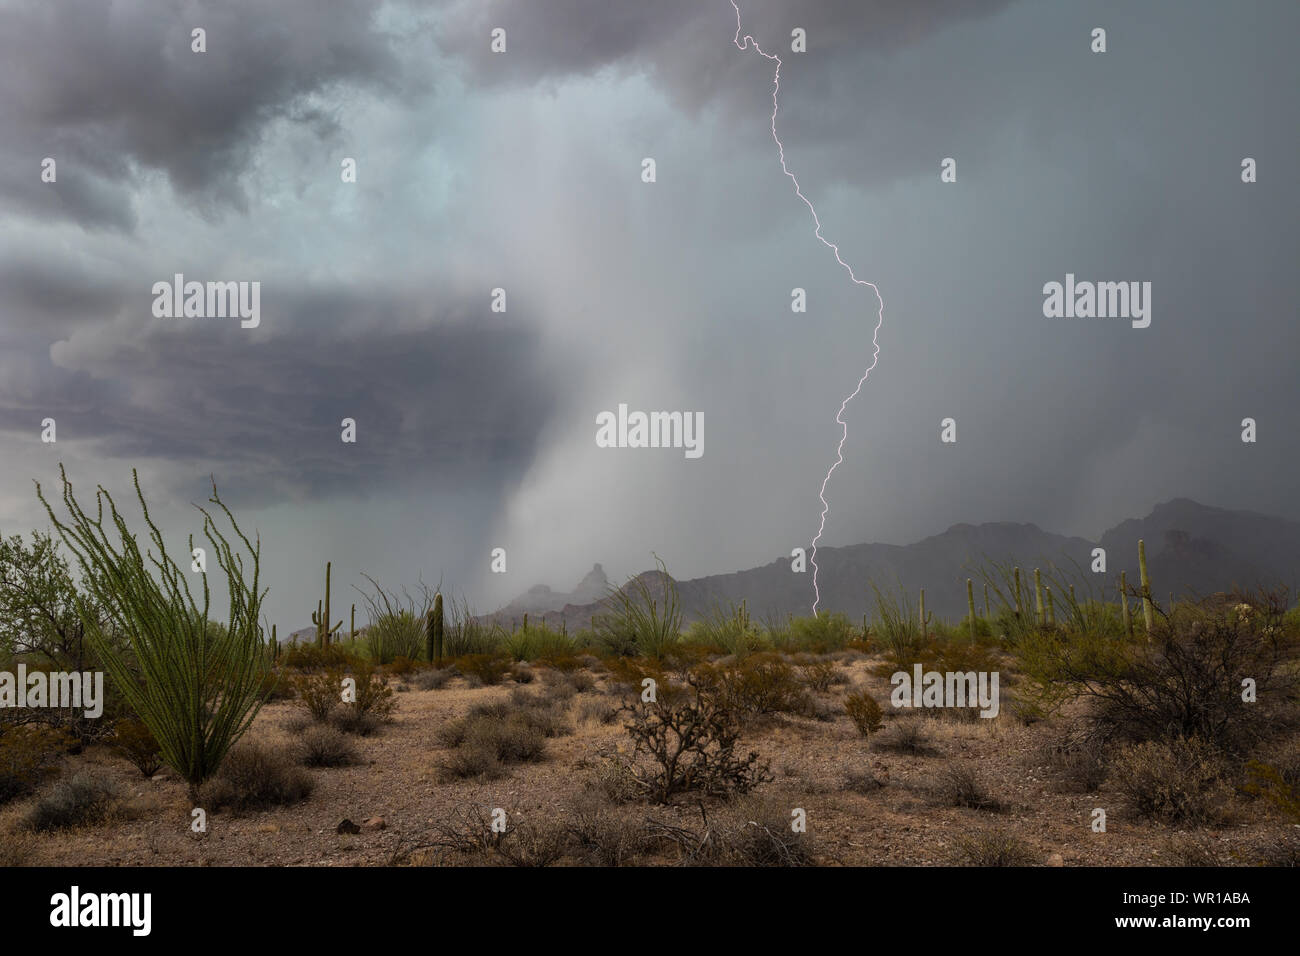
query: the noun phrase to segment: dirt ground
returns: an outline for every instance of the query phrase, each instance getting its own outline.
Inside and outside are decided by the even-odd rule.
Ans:
[[[1064,717],[1024,726],[1004,706],[998,717],[965,722],[891,711],[888,680],[869,672],[878,659],[841,652],[836,666],[852,685],[869,688],[886,713],[886,731],[899,720],[922,721],[934,755],[914,756],[877,750],[878,734],[868,744],[838,705],[849,685],[834,686],[823,698],[833,711],[832,720],[778,715],[747,731],[742,744],[769,761],[776,780],[759,788],[771,802],[804,809],[818,865],[920,866],[961,864],[960,838],[984,831],[1008,831],[1029,847],[1033,864],[1075,866],[1142,866],[1184,864],[1174,847],[1190,834],[1219,852],[1251,862],[1254,850],[1292,828],[1258,803],[1235,797],[1226,824],[1184,832],[1137,819],[1107,786],[1095,793],[1069,793],[1042,755],[1045,744],[1060,737]],[[603,699],[616,704],[608,674],[598,674],[595,686],[568,699],[573,734],[549,739],[544,761],[511,766],[501,779],[442,782],[438,764],[447,752],[435,735],[439,727],[481,702],[508,698],[517,684],[472,688],[461,677],[436,690],[399,692],[393,721],[375,735],[355,740],[362,761],[357,766],[309,770],[316,783],[310,798],[293,806],[245,814],[211,813],[206,835],[193,834],[185,786],[169,768],[146,780],[123,758],[102,745],[66,759],[63,774],[91,767],[116,781],[129,797],[127,813],[105,825],[29,836],[29,864],[79,866],[222,865],[311,866],[384,865],[404,858],[402,852],[420,844],[460,807],[503,808],[513,822],[563,822],[587,793],[592,758],[600,752],[629,751],[630,738],[620,723],[578,719],[582,702]],[[941,806],[931,795],[937,773],[950,764],[965,764],[1006,808],[994,811]],[[264,706],[249,735],[265,742],[292,743],[289,727],[302,708],[291,700]],[[352,835],[335,832],[344,818],[359,822],[382,816],[386,828]],[[36,798],[14,802],[0,813],[0,828],[14,828]],[[847,789],[845,776],[868,771],[883,785],[866,794]],[[682,806],[653,812],[698,820],[699,810],[686,800]],[[1092,813],[1099,806],[1107,811],[1106,833],[1092,832]],[[618,812],[642,819],[652,810],[643,804],[618,807]],[[542,694],[545,682],[536,679],[526,690]]]

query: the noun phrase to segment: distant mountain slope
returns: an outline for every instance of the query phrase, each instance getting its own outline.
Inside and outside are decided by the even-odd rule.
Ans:
[[[1169,598],[1225,590],[1233,586],[1289,586],[1300,580],[1300,523],[1249,512],[1212,508],[1183,498],[1157,505],[1146,518],[1126,520],[1106,531],[1098,542],[1050,533],[1028,523],[957,524],[939,534],[908,545],[869,544],[819,549],[821,609],[846,612],[855,620],[874,609],[872,582],[887,592],[903,587],[914,604],[919,587],[926,587],[928,607],[940,616],[955,620],[966,613],[966,577],[974,578],[977,605],[983,608],[982,583],[976,569],[991,563],[1018,564],[1028,573],[1035,567],[1077,568],[1088,579],[1113,587],[1121,569],[1128,572],[1131,583],[1137,582],[1137,540],[1145,538],[1154,595],[1161,604]],[[707,613],[715,604],[724,607],[745,601],[753,619],[809,613],[812,599],[812,571],[792,573],[790,557],[781,557],[771,563],[746,570],[680,581],[678,587],[687,621]],[[508,625],[526,611],[557,626],[562,618],[571,630],[589,625],[608,586],[598,564],[575,591],[563,594],[538,586],[489,617]],[[1099,545],[1107,551],[1107,574],[1091,575],[1092,550]]]

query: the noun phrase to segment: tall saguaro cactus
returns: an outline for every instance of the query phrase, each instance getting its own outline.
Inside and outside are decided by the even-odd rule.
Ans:
[[[330,597],[331,593],[331,578],[332,562],[327,562],[326,571],[326,585],[323,606],[318,601],[318,610],[313,614],[312,619],[317,628],[318,638],[318,645],[323,648],[329,646],[331,636],[339,630],[343,623],[341,618],[332,628],[329,624],[331,613]]]
[[[1054,601],[1050,585],[1045,587],[1046,601],[1046,623],[1048,628],[1055,628]]]
[[[1154,628],[1154,613],[1151,598],[1151,590],[1145,551],[1144,541],[1139,539],[1138,546],[1140,577],[1144,619],[1148,641]]]
[[[444,647],[444,613],[442,596],[439,591],[434,598],[433,607],[428,614],[426,622],[427,655],[430,662],[441,661]]]
[[[923,639],[927,634],[927,620],[925,594],[925,589],[921,588],[919,594],[919,621]]]
[[[1039,627],[1043,627],[1046,623],[1043,593],[1041,582],[1040,571],[1036,568],[1034,574],[1036,605],[1036,620]]]

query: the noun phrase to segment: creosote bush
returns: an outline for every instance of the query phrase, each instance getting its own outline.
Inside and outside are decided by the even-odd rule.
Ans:
[[[119,788],[107,779],[83,772],[67,780],[56,783],[50,792],[40,798],[27,816],[27,825],[31,830],[42,832],[94,825],[107,821],[121,809],[122,799]]]
[[[128,718],[117,722],[115,727],[113,747],[136,767],[145,778],[151,778],[162,767],[162,759],[160,747],[144,722],[134,718]]]
[[[845,710],[859,732],[865,738],[869,738],[873,734],[881,730],[883,726],[883,715],[881,707],[866,690],[853,692],[847,695],[844,702]]]
[[[1223,779],[1224,769],[1221,757],[1211,745],[1197,738],[1149,742],[1126,746],[1112,761],[1110,779],[1127,799],[1135,812],[1142,817],[1169,823],[1203,824],[1214,820],[1227,795]]]
[[[308,798],[315,786],[310,774],[297,764],[287,749],[273,747],[254,741],[245,741],[230,750],[217,775],[204,788],[200,804],[210,810],[218,810],[228,807],[237,813],[294,804]]]
[[[50,772],[55,761],[72,739],[65,731],[40,725],[30,724],[13,726],[0,721],[0,805],[32,792],[46,774]]]
[[[309,767],[340,767],[355,763],[357,759],[356,749],[349,739],[338,729],[325,725],[312,725],[306,729],[296,743],[301,763]]]

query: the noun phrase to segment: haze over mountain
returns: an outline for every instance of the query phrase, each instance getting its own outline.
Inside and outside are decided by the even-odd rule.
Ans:
[[[1137,540],[1145,539],[1153,593],[1157,602],[1242,587],[1291,586],[1300,576],[1300,523],[1247,511],[1226,510],[1179,498],[1157,505],[1147,517],[1124,520],[1093,541],[1051,533],[1029,523],[954,524],[944,532],[907,545],[872,543],[818,550],[821,609],[844,612],[856,619],[874,609],[873,583],[884,592],[904,590],[914,604],[919,587],[926,587],[928,610],[952,620],[966,613],[966,578],[974,578],[977,606],[983,608],[982,567],[1018,564],[1028,576],[1034,567],[1052,568],[1075,583],[1079,596],[1105,588],[1112,600],[1120,571],[1127,571],[1129,583],[1137,584]],[[788,555],[747,570],[678,581],[685,620],[697,619],[716,605],[724,608],[745,601],[755,621],[810,613],[813,572],[793,573]],[[562,620],[572,630],[588,625],[602,609],[604,573],[598,563],[573,592],[560,593],[540,584],[488,617],[508,626],[519,621],[525,611],[557,627]],[[1106,574],[1091,572],[1093,548],[1106,549]]]

